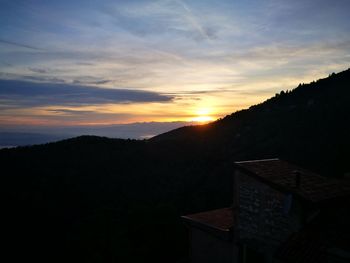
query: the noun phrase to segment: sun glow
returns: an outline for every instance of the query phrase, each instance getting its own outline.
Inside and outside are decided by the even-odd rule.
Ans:
[[[202,109],[198,109],[196,112],[197,117],[195,117],[191,120],[195,122],[206,123],[213,121],[215,119],[209,114],[211,114],[211,110],[207,108],[200,108]]]
[[[214,118],[210,116],[199,116],[192,119],[192,121],[196,122],[205,123],[210,122],[214,120]]]

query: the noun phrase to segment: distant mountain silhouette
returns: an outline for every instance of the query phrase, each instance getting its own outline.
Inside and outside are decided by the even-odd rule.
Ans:
[[[21,126],[19,127],[1,127],[0,136],[0,146],[23,146],[47,143],[83,135],[104,136],[112,138],[135,139],[147,139],[161,133],[180,127],[193,124],[193,122],[179,122],[150,122],[134,123],[96,126],[74,126],[52,127]]]
[[[309,84],[302,84],[291,91],[282,91],[269,100],[206,125],[183,127],[147,140],[127,140],[90,136],[84,136],[49,144],[0,150],[0,159],[2,171],[0,189],[4,195],[2,208],[5,230],[3,235],[7,243],[4,248],[14,261],[27,260],[54,262],[186,262],[188,242],[187,231],[179,220],[180,215],[231,205],[233,161],[247,159],[278,157],[297,163],[331,177],[339,177],[350,171],[350,118],[350,69]]]

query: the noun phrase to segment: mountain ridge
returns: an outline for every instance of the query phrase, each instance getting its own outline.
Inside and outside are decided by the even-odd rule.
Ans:
[[[8,242],[5,249],[15,261],[32,259],[38,262],[86,261],[91,262],[185,262],[188,257],[188,234],[180,219],[180,215],[214,209],[231,205],[233,161],[279,157],[330,177],[341,177],[350,170],[350,126],[350,88],[350,69],[324,79],[302,85],[292,91],[283,92],[260,104],[227,116],[222,119],[206,125],[183,127],[147,140],[115,139],[93,136],[83,136],[47,144],[0,150],[0,160],[3,172],[1,177],[0,190],[5,195],[3,212],[6,228],[4,236]]]
[[[278,156],[298,163],[307,166],[324,174],[330,173],[330,168],[320,167],[316,162],[332,162],[343,170],[337,172],[339,176],[347,171],[345,159],[349,152],[345,149],[350,144],[347,136],[350,132],[349,123],[350,103],[350,91],[349,87],[350,77],[350,69],[338,73],[334,73],[325,78],[306,84],[301,84],[293,90],[281,92],[261,103],[228,115],[221,119],[206,125],[182,127],[154,137],[149,140],[156,142],[171,140],[177,142],[191,140],[209,145],[215,151],[223,151],[229,155],[242,155],[242,158],[266,158]],[[314,150],[318,147],[332,148],[332,145],[337,145],[337,149],[331,149],[327,152]],[[243,151],[256,152],[247,156]],[[303,151],[308,151],[309,156],[303,153]]]
[[[99,126],[76,126],[54,127],[34,127],[30,126],[8,127],[0,127],[0,145],[3,146],[9,145],[14,146],[22,146],[47,143],[83,135],[89,135],[114,138],[131,139],[146,139],[155,135],[156,134],[168,131],[178,127],[194,124],[192,122],[176,121],[171,122],[140,122],[124,124],[107,125]]]

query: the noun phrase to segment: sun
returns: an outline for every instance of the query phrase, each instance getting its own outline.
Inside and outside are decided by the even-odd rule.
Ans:
[[[192,119],[192,121],[202,123],[207,123],[212,121],[215,119],[209,114],[211,113],[210,109],[206,108],[201,108],[196,111],[196,115],[198,115]]]
[[[205,123],[210,122],[214,120],[214,118],[210,116],[199,116],[192,119],[195,123],[196,122]]]

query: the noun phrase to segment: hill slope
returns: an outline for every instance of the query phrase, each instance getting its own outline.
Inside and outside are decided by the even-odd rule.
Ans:
[[[349,127],[350,105],[350,69],[310,84],[302,85],[290,92],[283,92],[261,104],[235,113],[208,125],[184,127],[144,141],[111,139],[98,137],[86,136],[44,145],[1,150],[0,157],[2,172],[0,186],[5,200],[3,208],[6,230],[4,235],[8,245],[6,249],[14,260],[31,259],[38,261],[133,262],[183,262],[187,256],[187,233],[179,218],[181,214],[206,210],[230,205],[231,197],[232,161],[237,160],[278,156],[322,172],[329,176],[339,176],[349,171],[350,157]]]
[[[350,142],[349,136],[350,132],[350,69],[340,73],[331,75],[327,78],[308,84],[303,84],[291,91],[283,91],[265,102],[232,114],[220,120],[204,126],[183,127],[160,135],[153,138],[152,142],[169,141],[175,141],[179,143],[190,140],[206,144],[216,151],[223,151],[223,154],[231,156],[235,159],[240,158],[260,158],[277,156],[297,162],[310,167],[326,175],[335,176],[340,176],[345,172],[349,172]]]

